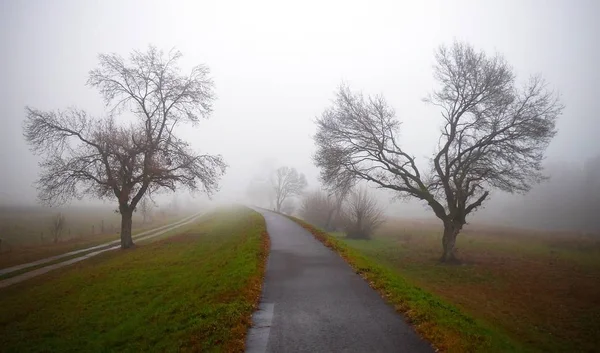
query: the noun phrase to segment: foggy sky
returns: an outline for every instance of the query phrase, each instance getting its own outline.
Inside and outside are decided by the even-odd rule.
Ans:
[[[314,120],[329,104],[338,85],[343,81],[356,90],[384,95],[402,121],[402,144],[425,166],[437,140],[440,123],[439,110],[420,101],[433,89],[432,69],[434,49],[441,44],[450,44],[454,39],[467,41],[491,54],[496,51],[503,54],[516,71],[518,79],[524,81],[530,74],[541,73],[561,95],[566,108],[558,123],[559,132],[548,150],[548,160],[580,162],[600,153],[600,93],[598,88],[600,55],[600,2],[596,1],[335,1],[241,1],[237,2],[221,1],[7,1],[0,1],[0,47],[2,51],[0,109],[0,199],[34,204],[37,194],[32,185],[38,173],[37,160],[30,152],[21,135],[25,104],[46,110],[77,106],[100,116],[104,110],[99,92],[85,86],[89,70],[96,67],[98,53],[116,52],[126,57],[134,49],[144,50],[151,43],[164,50],[175,47],[183,53],[182,68],[185,73],[194,65],[203,63],[210,67],[217,95],[213,116],[194,129],[181,129],[180,135],[203,153],[222,154],[229,166],[216,199],[235,200],[243,196],[250,176],[269,166],[289,165],[305,173],[310,185],[316,186],[318,171],[312,164]]]

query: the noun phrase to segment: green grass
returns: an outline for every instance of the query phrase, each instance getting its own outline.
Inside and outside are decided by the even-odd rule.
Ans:
[[[40,268],[74,259],[102,249],[95,249],[82,252],[73,255],[60,258],[52,261],[29,267],[2,275],[0,275],[0,281],[6,279],[20,275]],[[145,244],[162,240],[172,236],[178,234],[191,227],[194,223],[190,223],[181,225],[174,229],[154,237],[145,239],[136,239],[136,234],[143,232],[141,231],[134,233],[134,242],[136,245]],[[48,254],[51,249],[38,249],[39,259],[47,257],[41,254]],[[194,221],[198,222],[203,220],[207,215],[200,216]],[[94,246],[89,244],[86,246],[81,246],[72,250]],[[101,245],[107,243],[106,241],[93,245]],[[113,244],[106,247],[113,247],[119,244]],[[24,262],[21,258],[20,263]],[[13,255],[18,255],[18,253]],[[14,260],[19,260],[18,258]]]
[[[31,237],[31,232],[36,229],[44,227],[48,220],[47,218],[34,213],[19,213],[18,217],[11,219],[10,212],[0,217],[0,238],[4,237],[2,241],[2,249],[0,249],[0,268],[5,268],[65,253],[114,241],[119,239],[119,231],[107,232],[100,234],[88,234],[70,238],[63,238],[57,243],[51,243],[48,238],[44,243]],[[186,215],[175,216],[171,215],[163,217],[156,217],[152,222],[144,223],[138,220],[133,226],[133,237],[142,232],[183,219]],[[79,216],[83,218],[75,217],[70,213],[72,219],[77,219],[81,227],[89,228],[93,219],[88,210],[84,210]],[[11,233],[3,233],[3,229],[6,229],[7,224],[12,224]],[[99,220],[104,215],[100,211],[97,215]],[[20,229],[25,231],[20,234]],[[96,229],[100,229],[99,225]]]
[[[259,214],[246,208],[238,207],[212,213],[178,235],[130,250],[104,254],[70,267],[0,290],[0,350],[8,352],[66,352],[215,351],[243,351],[245,334],[260,293],[268,244],[264,220]]]
[[[432,343],[438,349],[445,352],[517,352],[525,351],[523,347],[502,333],[464,313],[454,305],[410,282],[389,267],[363,254],[337,237],[332,236],[301,220],[291,217],[295,221],[311,232],[318,239],[337,252],[389,302],[398,311],[404,313],[420,335]],[[380,247],[381,244],[366,241],[362,241],[366,247]]]
[[[367,247],[359,242],[344,241],[365,256],[376,260],[418,286],[452,303],[471,316],[487,322],[496,330],[504,332],[515,341],[520,342],[530,351],[545,352],[600,352],[600,346],[597,341],[600,331],[600,238],[591,234],[585,235],[570,231],[549,231],[516,229],[478,225],[469,225],[458,237],[459,258],[464,262],[462,266],[442,266],[436,260],[440,253],[441,233],[440,226],[429,228],[425,223],[413,228],[405,221],[392,220],[374,235],[373,243]]]
[[[349,240],[338,234],[328,234],[297,220],[327,245],[339,252],[354,268],[398,310],[411,319],[418,332],[443,351],[458,352],[600,352],[600,346],[597,341],[600,332],[600,239],[569,232],[545,232],[485,226],[469,226],[459,237],[457,245],[462,266],[443,265],[438,262],[441,250],[441,231],[436,223],[390,220],[369,240]]]

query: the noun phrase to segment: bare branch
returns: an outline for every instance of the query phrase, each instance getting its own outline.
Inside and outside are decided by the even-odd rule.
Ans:
[[[366,187],[363,187],[351,193],[349,198],[346,203],[342,213],[342,223],[345,231],[348,237],[366,239],[370,238],[374,232],[384,221],[383,209],[378,204],[375,198],[370,195]]]
[[[276,211],[281,211],[281,208],[286,200],[291,197],[300,195],[307,186],[306,177],[302,174],[297,172],[296,168],[290,168],[284,166],[277,169],[272,176],[270,181],[273,191],[273,195],[275,199],[275,207]]]
[[[555,124],[563,109],[556,94],[548,89],[541,76],[532,76],[523,88],[516,86],[513,71],[501,55],[488,56],[483,52],[477,52],[468,44],[457,42],[450,48],[442,46],[437,50],[434,77],[440,86],[424,100],[441,109],[442,124],[438,146],[431,160],[431,170],[424,174],[417,167],[414,158],[401,147],[396,137],[400,124],[393,111],[381,96],[365,98],[360,94],[352,93],[347,86],[341,86],[333,103],[316,121],[317,131],[314,139],[318,149],[313,158],[321,173],[321,179],[329,189],[338,190],[362,180],[374,183],[378,187],[392,190],[399,195],[413,197],[426,201],[445,226],[444,238],[455,237],[466,222],[466,217],[486,201],[490,190],[495,188],[508,192],[525,192],[544,179],[541,166],[546,148],[556,133]],[[453,240],[443,244],[450,249],[455,245]]]
[[[194,67],[189,75],[181,75],[177,63],[182,53],[173,50],[166,56],[152,46],[145,52],[134,51],[128,62],[116,54],[101,54],[99,67],[90,71],[88,84],[99,89],[110,112],[108,117],[101,119],[93,119],[83,111],[72,108],[65,111],[45,112],[26,107],[27,116],[24,125],[24,136],[33,152],[43,156],[41,177],[37,182],[40,200],[47,204],[58,204],[88,194],[103,198],[117,197],[121,214],[128,217],[123,229],[130,232],[132,212],[145,194],[184,187],[190,190],[200,189],[209,195],[218,190],[218,182],[227,167],[221,156],[200,154],[192,150],[189,144],[175,136],[175,126],[179,123],[197,123],[201,117],[208,117],[212,109],[213,85],[208,68],[201,65]],[[135,123],[128,126],[116,124],[114,116],[128,107],[137,119]]]

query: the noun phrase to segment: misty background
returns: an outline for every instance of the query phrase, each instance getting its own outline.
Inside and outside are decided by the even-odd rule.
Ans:
[[[425,168],[439,136],[440,110],[421,101],[434,87],[432,72],[435,48],[456,40],[468,42],[478,49],[502,53],[523,82],[530,74],[541,73],[555,90],[559,91],[566,108],[557,125],[559,132],[547,150],[547,173],[552,178],[525,196],[497,193],[471,220],[483,222],[545,228],[598,229],[598,221],[593,222],[600,193],[600,93],[598,86],[600,80],[599,1],[423,1],[419,2],[381,1],[307,1],[297,2],[265,1],[164,1],[0,1],[0,47],[2,51],[0,109],[0,205],[36,205],[36,193],[33,184],[38,174],[38,160],[29,150],[21,134],[25,105],[46,111],[76,106],[100,117],[105,111],[99,92],[84,85],[89,71],[97,66],[97,54],[117,52],[126,58],[133,49],[145,50],[150,43],[166,51],[175,47],[183,53],[182,72],[188,72],[196,64],[205,63],[211,70],[217,97],[212,116],[194,128],[180,127],[178,134],[196,149],[211,154],[222,154],[229,167],[212,202],[247,202],[247,189],[252,178],[264,176],[281,165],[293,167],[306,175],[311,190],[318,187],[318,169],[312,164],[314,120],[329,104],[341,81],[366,94],[383,94],[402,122],[401,143]],[[432,213],[416,201],[389,201],[391,192],[377,192],[389,215],[408,217],[433,217]],[[175,198],[186,204],[206,202],[206,196],[180,194]],[[162,195],[157,203],[173,202],[174,195]],[[92,200],[73,201],[71,205],[100,203]]]

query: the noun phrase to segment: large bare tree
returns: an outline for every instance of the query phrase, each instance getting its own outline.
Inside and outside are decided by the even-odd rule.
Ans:
[[[280,212],[283,204],[290,197],[296,196],[300,195],[307,186],[307,182],[304,174],[300,173],[294,168],[283,166],[276,170],[271,177],[270,183],[273,191],[274,202],[276,211]]]
[[[218,189],[218,182],[227,167],[220,156],[198,154],[186,142],[175,135],[176,126],[185,123],[197,124],[201,118],[210,116],[213,98],[213,85],[207,66],[195,66],[188,75],[182,75],[177,63],[181,56],[180,51],[172,51],[166,54],[150,46],[146,52],[134,51],[128,61],[116,54],[99,54],[99,67],[89,72],[88,85],[99,89],[109,110],[108,118],[94,118],[82,110],[72,108],[61,111],[41,111],[27,106],[23,134],[35,154],[42,155],[41,175],[37,183],[40,200],[45,204],[61,204],[75,197],[80,198],[86,194],[102,198],[115,198],[122,218],[121,233],[121,247],[126,248],[133,246],[131,232],[133,211],[146,193],[185,187],[191,190],[201,189],[209,194]],[[116,116],[130,111],[132,119],[117,122]]]
[[[364,98],[361,94],[354,93],[346,86],[341,87],[333,104],[317,120],[315,164],[321,169],[321,178],[328,187],[335,189],[342,187],[349,180],[366,180],[380,187],[392,190],[400,195],[424,200],[444,224],[442,261],[455,261],[455,240],[470,214],[487,200],[491,189],[495,188],[508,192],[525,192],[543,179],[541,163],[547,146],[555,134],[555,122],[563,108],[556,94],[548,90],[545,81],[539,76],[532,76],[524,86],[517,86],[513,71],[501,55],[489,56],[464,43],[456,42],[450,48],[442,46],[437,50],[434,75],[439,87],[425,100],[441,109],[442,126],[438,144],[427,170],[420,170],[413,156],[401,147],[398,135],[400,124],[393,110],[381,96]]]

